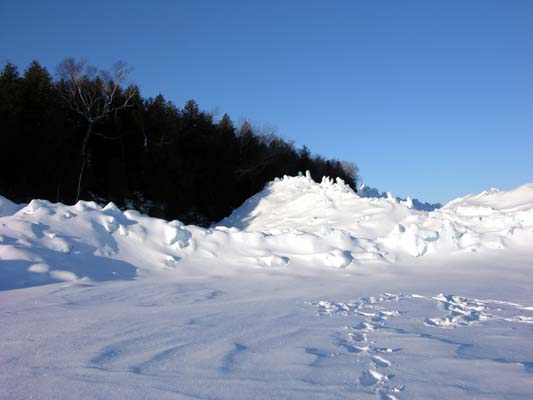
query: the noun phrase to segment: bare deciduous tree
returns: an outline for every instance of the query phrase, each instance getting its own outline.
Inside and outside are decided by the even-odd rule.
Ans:
[[[99,70],[83,61],[78,61],[73,58],[67,58],[58,67],[60,94],[67,107],[81,118],[86,125],[81,147],[81,164],[78,181],[76,200],[78,202],[81,191],[83,176],[87,163],[87,147],[90,137],[94,134],[110,139],[94,130],[95,124],[109,118],[112,114],[116,115],[119,111],[132,106],[136,88],[130,86],[122,93],[121,86],[131,69],[122,61],[116,62],[111,71]]]

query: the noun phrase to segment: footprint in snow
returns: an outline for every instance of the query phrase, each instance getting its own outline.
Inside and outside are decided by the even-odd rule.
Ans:
[[[384,381],[388,379],[386,375],[382,374],[375,370],[371,369],[367,369],[363,371],[362,372],[359,378],[359,380],[360,384],[364,386],[372,386],[383,382]]]
[[[379,347],[375,340],[368,339],[377,329],[388,329],[387,320],[391,318],[400,317],[403,313],[396,309],[387,310],[384,305],[406,299],[412,299],[430,301],[436,301],[439,307],[446,312],[442,317],[425,318],[424,325],[440,328],[454,328],[494,320],[522,323],[533,323],[533,315],[523,315],[533,311],[533,307],[497,300],[482,300],[452,295],[439,294],[433,297],[428,297],[412,294],[397,294],[385,293],[375,297],[368,297],[346,302],[332,302],[324,300],[312,304],[318,309],[317,315],[337,315],[362,317],[364,320],[351,327],[346,327],[344,334],[346,338],[338,341],[338,345],[342,347],[360,359],[364,356],[368,356],[368,367],[362,371],[358,379],[360,385],[370,389],[379,396],[380,400],[399,400],[394,394],[404,390],[404,386],[389,386],[388,382],[394,378],[392,362],[380,355],[383,354],[397,352],[400,348]],[[519,309],[521,314],[516,314]]]
[[[380,367],[382,367],[387,368],[392,366],[391,362],[380,356],[375,355],[370,357],[373,363]]]
[[[527,311],[533,311],[532,307],[496,300],[484,300],[474,299],[453,295],[444,295],[442,293],[432,298],[437,301],[440,306],[446,313],[444,316],[425,319],[425,325],[443,328],[453,328],[470,325],[493,320],[522,323],[533,323],[533,315],[516,315],[516,310]]]

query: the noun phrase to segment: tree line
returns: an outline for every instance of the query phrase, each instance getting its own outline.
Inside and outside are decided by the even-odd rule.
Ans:
[[[203,225],[207,225],[226,216],[246,199],[263,188],[266,182],[283,175],[295,175],[300,171],[310,171],[315,180],[324,176],[339,177],[356,189],[357,167],[353,164],[313,155],[306,146],[299,148],[271,132],[266,132],[246,121],[236,126],[226,113],[218,120],[213,114],[203,111],[193,99],[188,101],[181,109],[161,95],[144,99],[136,85],[123,85],[129,68],[123,63],[116,63],[110,71],[102,71],[83,62],[70,58],[62,62],[54,76],[34,60],[21,75],[11,62],[3,67],[0,76],[0,194],[20,203],[36,197],[70,205],[80,199],[103,202],[112,201],[122,207],[132,207],[155,216]]]

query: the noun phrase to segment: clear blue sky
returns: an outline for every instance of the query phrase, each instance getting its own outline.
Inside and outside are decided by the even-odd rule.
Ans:
[[[147,97],[162,93],[180,107],[189,98],[197,99],[203,109],[229,113],[234,120],[247,117],[259,124],[272,124],[283,137],[309,146],[313,152],[358,163],[365,183],[404,196],[409,194],[427,201],[442,201],[490,187],[510,188],[533,180],[533,0],[359,1],[192,1],[0,1],[0,62],[12,61],[22,69],[34,58],[52,70],[66,56],[85,58],[99,67],[108,67],[114,60],[123,59],[135,68],[131,78]]]

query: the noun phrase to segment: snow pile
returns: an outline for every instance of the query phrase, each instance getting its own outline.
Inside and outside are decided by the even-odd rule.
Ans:
[[[336,183],[325,177],[319,185],[308,176],[289,177],[270,183],[265,189],[248,200],[220,224],[227,226],[235,226],[243,230],[267,232],[274,234],[291,230],[318,235],[325,238],[333,232],[337,235],[347,235],[354,244],[369,243],[383,259],[392,259],[405,253],[415,256],[421,256],[429,253],[461,251],[477,251],[484,248],[501,249],[513,244],[531,244],[533,224],[533,183],[508,191],[492,189],[475,196],[471,195],[453,201],[431,212],[415,210],[411,200],[399,201],[390,192],[386,198],[360,197],[339,179]],[[345,248],[344,251],[352,251],[352,248]]]
[[[217,226],[207,229],[149,217],[133,210],[121,211],[112,202],[104,207],[84,200],[71,207],[39,200],[18,206],[1,198],[0,241],[0,398],[72,399],[94,397],[140,399],[212,398],[223,399],[396,399],[429,398],[466,400],[474,397],[516,399],[530,398],[533,392],[532,297],[533,184],[504,192],[494,190],[458,199],[433,212],[417,211],[409,201],[399,201],[391,195],[377,199],[359,197],[341,181],[324,180],[319,184],[304,176],[273,181]]]
[[[184,259],[192,264],[209,266],[230,259],[232,268],[340,268],[378,262],[390,263],[415,256],[500,249],[510,246],[530,246],[533,238],[533,183],[505,193],[493,190],[455,200],[433,212],[416,211],[408,200],[399,202],[391,195],[386,198],[361,198],[340,180],[323,179],[321,183],[316,183],[308,176],[277,178],[216,226],[208,229],[150,217],[131,210],[122,212],[112,202],[103,208],[94,202],[80,202],[72,207],[36,199],[24,206],[17,206],[1,197],[0,240],[0,290],[84,278],[94,281],[134,279],[140,274],[148,274],[177,268]]]
[[[4,197],[0,195],[0,217],[8,216],[13,214],[23,207],[22,205],[18,205],[10,201]]]
[[[433,203],[423,202],[415,198],[411,199],[409,196],[406,200],[399,197],[395,197],[398,202],[402,201],[406,201],[410,203],[414,209],[424,211],[434,211],[434,210],[442,207],[442,204],[438,203]],[[357,192],[360,197],[385,198],[389,197],[389,192],[380,192],[378,189],[371,187],[362,184]]]
[[[347,185],[339,178],[335,183],[331,178],[324,177],[320,183],[314,182],[310,175],[294,177],[285,177],[271,182],[260,192],[250,198],[227,218],[221,221],[220,225],[237,228],[243,230],[276,233],[288,230],[298,230],[310,232],[320,232],[328,229],[345,230],[354,236],[359,237],[373,238],[382,236],[389,232],[400,222],[409,216],[422,214],[409,208],[406,203],[399,203],[391,196],[385,199],[377,198],[361,198]]]

